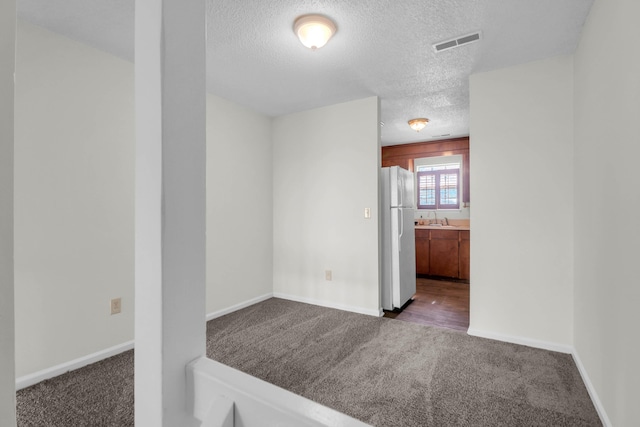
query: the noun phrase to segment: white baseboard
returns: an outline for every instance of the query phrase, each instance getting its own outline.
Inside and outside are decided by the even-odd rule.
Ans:
[[[319,306],[368,315],[378,317],[382,315],[380,310],[362,308],[362,307],[344,305],[316,299],[297,296],[293,295],[274,292],[273,297],[279,298]]]
[[[275,295],[272,293],[268,293],[263,295],[243,302],[224,309],[220,310],[207,314],[206,321],[208,321],[236,311],[250,306],[266,300],[273,297]]]
[[[134,341],[132,340],[70,361],[39,371],[20,377],[16,379],[16,391],[25,388],[43,381],[97,362],[116,355],[134,348]],[[273,297],[273,294],[269,293],[235,305],[231,307],[211,313],[206,316],[207,321],[249,306]]]
[[[40,382],[54,377],[83,367],[88,365],[124,352],[134,348],[134,341],[129,341],[79,358],[37,372],[20,377],[16,379],[16,390],[22,389]]]
[[[572,356],[587,390],[601,421],[605,427],[612,427],[612,425],[585,368],[575,348],[571,346],[555,343],[535,340],[521,337],[505,335],[496,333],[469,328],[467,332],[469,335],[522,345],[537,348],[569,354]]]
[[[576,350],[571,346],[521,337],[502,334],[470,328],[466,331],[469,335],[522,345],[569,354],[571,354],[602,423],[606,427],[612,426],[600,399]],[[119,354],[134,348],[134,340],[123,343],[53,367],[20,377],[16,379],[16,391],[25,388],[43,381]],[[206,317],[207,321],[258,303],[273,297],[325,307],[379,317],[383,315],[383,310],[371,310],[358,307],[342,305],[320,300],[279,293],[269,293],[224,309],[210,313]]]
[[[605,427],[612,427],[611,421],[609,419],[596,391],[580,358],[577,352],[574,348],[571,354],[578,369],[592,401],[601,421]]]
[[[507,335],[492,332],[469,328],[467,332],[470,335],[489,339],[532,347],[547,350],[563,353],[570,354],[573,352],[573,347],[568,345],[551,342],[537,340],[523,337]]]

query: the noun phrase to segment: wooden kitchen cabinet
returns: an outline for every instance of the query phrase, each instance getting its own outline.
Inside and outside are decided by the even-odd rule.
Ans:
[[[430,230],[431,240],[430,238],[429,265],[429,274],[435,276],[450,277],[457,278],[459,274],[459,231],[449,230]]]
[[[416,265],[416,274],[423,275],[428,275],[430,268],[429,258],[430,248],[429,246],[430,230],[426,229],[415,229],[415,236],[416,244],[415,242]]]
[[[460,231],[459,244],[459,279],[470,280],[470,231]]]
[[[416,274],[422,276],[435,276],[461,279],[466,281],[470,280],[470,231],[466,230],[444,229],[415,229]]]

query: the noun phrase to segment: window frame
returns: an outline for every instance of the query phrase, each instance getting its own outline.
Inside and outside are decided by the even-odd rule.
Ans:
[[[460,165],[456,168],[425,171],[416,171],[416,184],[417,182],[416,191],[416,205],[417,209],[434,210],[459,210],[461,201],[460,186]],[[440,176],[443,174],[453,174],[456,173],[456,182],[457,204],[444,204],[440,203]],[[422,176],[428,176],[430,175],[435,177],[435,205],[425,205],[420,203],[420,181]]]

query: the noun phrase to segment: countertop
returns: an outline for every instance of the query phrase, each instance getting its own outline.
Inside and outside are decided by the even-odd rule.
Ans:
[[[471,227],[467,226],[445,226],[447,225],[442,226],[438,225],[439,226],[431,225],[417,225],[416,224],[415,229],[421,230],[419,229],[426,230],[443,230],[464,231],[469,231]]]

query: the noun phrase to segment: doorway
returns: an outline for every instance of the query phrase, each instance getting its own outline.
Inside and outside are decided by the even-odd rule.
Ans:
[[[382,166],[399,166],[413,172],[417,178],[415,183],[416,193],[416,294],[411,302],[401,310],[385,312],[384,317],[416,323],[467,331],[470,317],[470,285],[469,281],[470,239],[469,137],[382,147]]]
[[[468,283],[430,278],[418,277],[416,281],[416,293],[412,301],[401,311],[385,311],[384,317],[420,324],[449,328],[466,332],[469,326],[469,304],[470,296]]]

